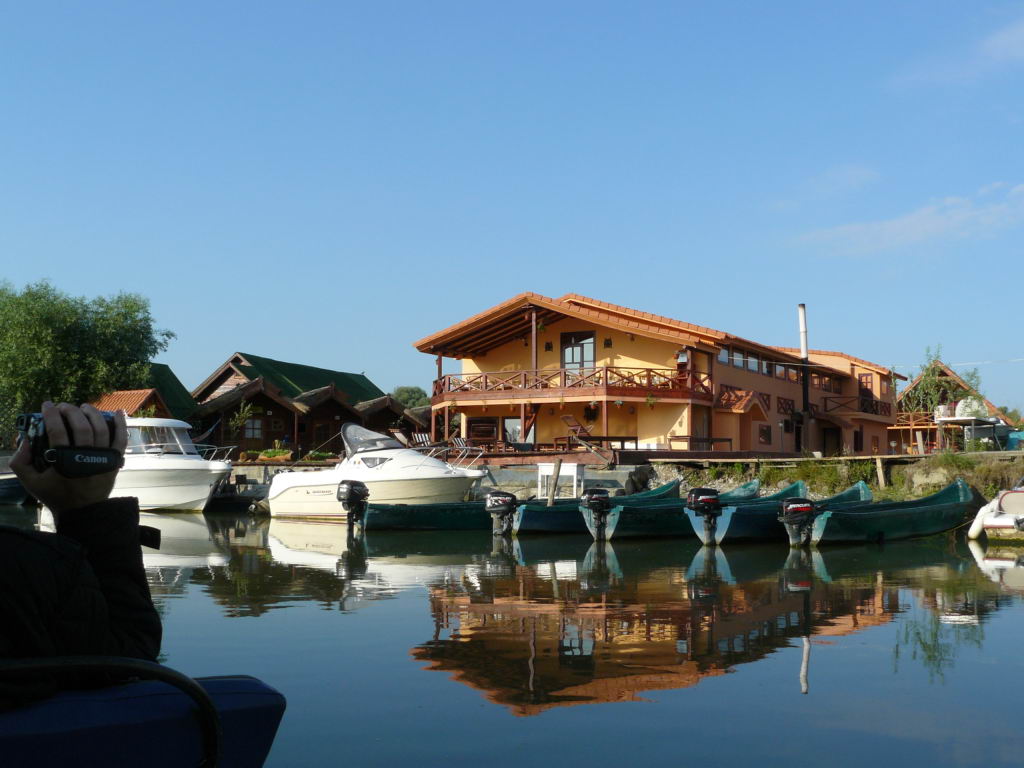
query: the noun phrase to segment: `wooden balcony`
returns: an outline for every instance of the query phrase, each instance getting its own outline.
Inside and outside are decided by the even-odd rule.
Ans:
[[[710,374],[669,369],[610,367],[573,368],[449,374],[433,383],[432,402],[437,403],[455,399],[547,399],[555,397],[581,396],[610,398],[655,396],[661,398],[713,400]]]
[[[824,413],[859,413],[885,417],[892,417],[892,404],[872,397],[853,395],[855,396],[832,396],[824,398]]]

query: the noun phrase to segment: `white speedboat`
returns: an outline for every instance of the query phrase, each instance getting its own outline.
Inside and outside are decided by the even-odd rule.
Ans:
[[[1014,489],[1000,492],[993,500],[980,508],[968,532],[968,539],[978,539],[983,532],[988,538],[1024,540],[1024,478]]]
[[[271,515],[277,517],[347,518],[347,513],[337,499],[337,487],[341,480],[359,480],[368,486],[370,503],[417,503],[462,501],[471,486],[486,473],[482,470],[452,465],[436,457],[405,446],[393,438],[371,431],[352,422],[341,427],[341,435],[346,451],[346,458],[330,469],[299,472],[279,472],[273,476],[267,498]]]
[[[140,510],[161,509],[191,511],[202,511],[208,502],[217,484],[231,472],[231,463],[225,458],[230,449],[194,445],[189,434],[190,425],[185,422],[171,419],[151,418],[127,418],[129,436],[123,466],[118,473],[111,497],[138,497]]]

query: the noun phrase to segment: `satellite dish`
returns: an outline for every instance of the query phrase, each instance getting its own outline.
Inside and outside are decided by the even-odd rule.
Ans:
[[[981,399],[977,397],[968,397],[957,403],[955,411],[956,417],[970,417],[983,418],[988,416],[988,411]]]

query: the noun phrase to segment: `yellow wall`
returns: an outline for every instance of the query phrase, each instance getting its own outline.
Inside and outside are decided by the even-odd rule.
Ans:
[[[645,338],[636,334],[630,341],[630,335],[617,330],[597,326],[593,323],[572,318],[566,318],[546,326],[544,330],[538,332],[538,364],[541,369],[561,369],[561,334],[579,331],[595,331],[595,365],[614,367],[676,368],[675,355],[682,345]],[[472,359],[466,358],[462,360],[462,373],[474,373],[486,371],[530,370],[531,364],[530,337],[528,333],[525,342],[516,340],[490,350],[486,354]],[[604,346],[605,338],[610,338],[613,344],[609,349]],[[551,342],[552,351],[544,351],[545,342]]]

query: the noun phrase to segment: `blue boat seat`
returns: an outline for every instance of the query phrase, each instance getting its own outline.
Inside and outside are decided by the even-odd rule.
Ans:
[[[176,687],[164,682],[152,680],[127,683],[99,689],[65,691],[47,699],[0,713],[0,762],[5,766],[145,766],[149,768],[179,768],[203,765],[203,737],[194,700]],[[246,676],[196,678],[212,701],[220,719],[220,758],[216,765],[224,768],[262,766],[269,752],[286,705],[284,695],[257,679]]]

